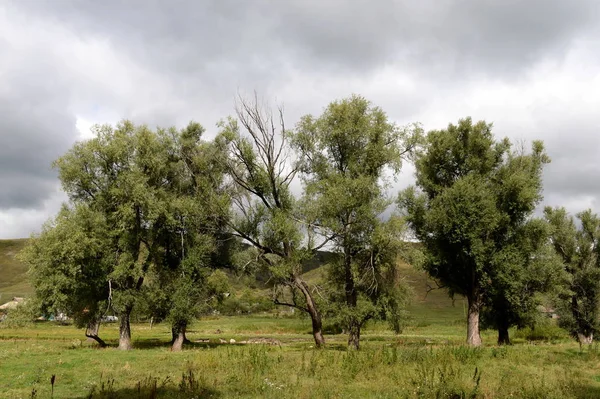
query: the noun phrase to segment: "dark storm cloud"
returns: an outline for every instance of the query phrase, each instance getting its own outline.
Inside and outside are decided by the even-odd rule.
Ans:
[[[52,62],[48,54],[38,54],[39,58],[19,55],[13,52],[13,56],[4,58],[6,62],[0,69],[0,73],[2,85],[0,91],[0,188],[0,210],[11,208],[38,208],[56,190],[56,174],[51,168],[51,163],[72,145],[77,136],[74,116],[70,114],[68,107],[69,82],[56,69],[56,64]],[[0,51],[10,51],[7,46],[2,46]]]
[[[594,0],[567,2],[560,0],[501,1],[471,0],[402,1],[384,0],[277,1],[261,0],[251,1],[217,0],[191,2],[179,1],[65,1],[45,3],[46,7],[39,7],[40,2],[26,2],[33,12],[43,13],[72,26],[80,33],[110,37],[114,44],[154,68],[184,75],[201,75],[211,72],[231,77],[249,74],[256,79],[277,77],[287,67],[329,72],[362,73],[390,63],[419,72],[442,73],[447,76],[480,73],[503,77],[512,76],[545,56],[561,56],[576,37],[594,25],[599,15],[599,3]]]
[[[574,120],[571,124],[554,126],[557,130],[564,133],[555,137],[546,138],[546,145],[552,160],[545,170],[544,179],[545,203],[551,206],[567,206],[571,205],[569,210],[576,212],[581,211],[588,207],[600,205],[600,181],[598,177],[600,170],[600,124],[594,121],[578,122]],[[576,204],[568,204],[572,201]],[[595,212],[600,212],[597,208]]]
[[[469,85],[480,80],[499,81],[506,85],[526,85],[530,70],[545,59],[560,63],[572,47],[587,37],[598,38],[599,1],[593,0],[568,1],[560,0],[499,1],[481,0],[394,1],[390,0],[303,0],[238,0],[172,1],[153,0],[103,1],[71,0],[47,1],[17,0],[0,3],[0,18],[12,23],[13,39],[0,36],[0,180],[0,211],[15,207],[38,210],[57,184],[56,174],[50,168],[51,161],[68,149],[77,138],[76,111],[100,109],[83,114],[94,122],[105,122],[104,115],[157,125],[182,125],[194,118],[214,132],[214,122],[231,112],[235,92],[255,89],[262,95],[285,102],[290,126],[301,112],[319,112],[326,102],[354,91],[364,94],[401,122],[414,122],[417,114],[427,130],[434,127],[427,118],[463,99]],[[542,107],[534,119],[539,126],[525,134],[527,139],[544,138],[554,160],[546,174],[546,197],[558,202],[577,197],[600,196],[600,189],[592,182],[593,169],[600,170],[596,149],[599,142],[592,119],[583,119],[576,140],[560,139],[572,135],[568,122],[552,123],[558,113]],[[392,77],[396,70],[407,84],[376,80]],[[17,40],[22,34],[38,45],[23,47]],[[599,68],[597,59],[589,68]]]

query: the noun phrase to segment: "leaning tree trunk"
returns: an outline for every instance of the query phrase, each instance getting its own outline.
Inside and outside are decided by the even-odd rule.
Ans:
[[[186,331],[187,323],[181,323],[177,326],[172,328],[172,332],[174,336],[173,338],[171,350],[175,352],[176,351],[181,351],[183,346],[184,342],[189,342],[185,335]]]
[[[130,324],[130,315],[133,308],[129,307],[120,315],[120,328],[119,343],[119,347],[118,345],[119,350],[128,350],[132,349],[131,333]]]
[[[100,320],[99,318],[95,318],[89,322],[86,328],[85,335],[89,340],[93,340],[97,342],[99,346],[103,348],[107,346],[105,342],[98,336],[100,325]]]
[[[322,331],[322,320],[315,303],[306,283],[297,276],[294,280],[295,284],[304,296],[306,303],[308,312],[311,318],[312,324],[312,331],[315,342],[316,347],[319,348],[325,345],[325,340]]]
[[[467,297],[468,301],[467,331],[467,344],[471,346],[481,346],[482,343],[480,334],[479,321],[479,317],[481,302],[477,295],[471,295]]]

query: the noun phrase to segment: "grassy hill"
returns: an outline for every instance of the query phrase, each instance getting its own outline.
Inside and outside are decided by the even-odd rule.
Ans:
[[[446,291],[442,289],[433,290],[428,292],[428,287],[435,287],[434,283],[429,279],[425,273],[407,264],[400,264],[401,273],[413,291],[413,300],[409,310],[414,324],[424,326],[432,324],[448,325],[457,322],[463,323],[464,317],[464,300],[459,298],[453,302],[448,296]],[[0,240],[0,304],[8,301],[15,296],[26,296],[32,294],[32,289],[27,280],[26,267],[15,258],[16,254],[24,247],[27,239],[17,239],[13,240]],[[321,266],[331,261],[334,255],[328,252],[320,251],[315,258],[304,265],[305,271],[305,278],[310,282],[317,282],[323,279],[327,271],[327,266]],[[232,285],[240,291],[247,287],[260,290],[265,288],[263,284],[251,278],[247,277],[242,279],[232,278]]]
[[[8,301],[15,296],[26,296],[32,293],[32,289],[27,280],[26,271],[26,267],[15,258],[18,252],[23,248],[28,239],[13,239],[11,240],[0,240],[0,304]]]
[[[437,287],[435,283],[429,278],[425,272],[405,263],[399,264],[401,276],[411,288],[413,295],[412,301],[408,309],[414,325],[426,326],[429,325],[450,325],[458,323],[463,324],[466,317],[466,300],[458,295],[453,302],[449,296],[446,289],[437,289],[430,290],[430,287]],[[304,275],[307,281],[314,283],[320,281],[324,278],[327,271],[327,266],[310,268]]]

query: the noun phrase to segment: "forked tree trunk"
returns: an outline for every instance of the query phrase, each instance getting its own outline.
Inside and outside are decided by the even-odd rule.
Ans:
[[[481,306],[479,298],[475,295],[471,295],[473,296],[468,296],[468,305],[467,328],[467,344],[471,346],[481,346],[482,343],[480,334],[479,321],[480,306]]]
[[[348,334],[349,334],[348,343],[349,348],[358,350],[360,345],[360,336],[361,324],[356,321],[354,321],[350,324]]]
[[[120,324],[119,347],[118,345],[119,350],[131,350],[132,348],[131,336],[130,323],[130,315],[133,308],[129,307],[120,315]]]
[[[173,344],[177,339],[180,333],[177,327],[172,327],[171,329],[172,333],[172,337],[171,344]],[[187,338],[186,334],[187,328],[187,323],[183,332],[183,344],[192,342],[188,339]]]
[[[187,341],[185,334],[186,330],[186,324],[182,324],[172,329],[172,333],[174,334],[174,338],[172,344],[171,350],[175,352],[177,351],[181,351],[184,343],[185,342]]]
[[[319,348],[325,345],[325,340],[322,331],[322,321],[321,316],[317,308],[309,289],[305,282],[298,277],[294,278],[294,283],[304,296],[307,305],[307,309],[312,321],[312,329],[313,337],[315,341],[315,345]]]
[[[593,342],[593,333],[590,332],[589,334],[580,333],[576,334],[578,335],[578,340],[581,346],[582,345],[591,345]]]
[[[101,348],[102,348],[106,347],[106,343],[98,336],[100,325],[100,319],[92,319],[88,324],[85,332],[85,336],[89,339],[87,340],[93,340],[98,343]]]

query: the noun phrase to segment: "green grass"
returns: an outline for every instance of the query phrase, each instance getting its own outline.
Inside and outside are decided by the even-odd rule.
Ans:
[[[0,240],[0,304],[10,301],[14,296],[27,296],[32,293],[32,289],[27,280],[26,272],[27,268],[15,258],[16,254],[22,249],[27,241],[27,239],[15,239],[11,240]]]
[[[322,350],[314,349],[309,319],[296,317],[278,317],[272,314],[230,317],[212,317],[197,321],[188,331],[188,338],[198,342],[186,345],[182,353],[169,352],[170,330],[167,325],[134,324],[132,328],[135,350],[127,352],[117,351],[118,327],[115,323],[103,325],[99,335],[109,343],[110,348],[100,349],[86,339],[82,330],[51,322],[39,322],[9,329],[10,323],[0,323],[0,398],[51,398],[50,376],[55,375],[54,398],[307,398],[600,398],[600,352],[597,346],[582,349],[552,324],[535,331],[510,331],[514,346],[497,348],[495,331],[483,331],[484,347],[479,349],[465,347],[465,305],[462,297],[452,301],[444,290],[428,291],[427,286],[436,286],[424,274],[408,265],[401,265],[401,272],[414,293],[407,327],[400,336],[392,333],[384,322],[371,322],[362,332],[360,352],[347,351],[345,335],[326,335],[327,347]],[[13,258],[26,240],[0,241],[0,292],[2,299],[31,293],[25,278],[25,268]],[[327,268],[309,265],[305,278],[314,284],[323,278]],[[278,345],[241,344],[250,338],[270,338]],[[238,278],[234,281],[240,290],[252,283],[248,278]],[[261,292],[262,286],[257,283],[255,288]]]
[[[114,348],[99,349],[86,341],[81,330],[48,322],[38,323],[19,329],[0,329],[0,398],[30,398],[34,389],[36,398],[50,398],[50,375],[56,375],[54,398],[101,398],[190,398],[194,397],[287,398],[361,398],[365,397],[406,398],[595,398],[600,397],[600,353],[594,348],[580,351],[578,345],[568,340],[558,342],[533,344],[518,340],[512,347],[495,347],[493,332],[484,333],[485,348],[477,349],[462,346],[463,327],[455,325],[443,330],[434,325],[425,327],[412,326],[408,333],[397,336],[384,330],[377,324],[370,325],[364,332],[363,348],[359,352],[347,351],[344,344],[346,337],[342,335],[328,335],[328,348],[319,350],[313,348],[308,319],[262,317],[221,317],[198,321],[190,329],[188,336],[191,340],[209,339],[208,343],[190,344],[180,353],[169,352],[169,327],[160,323],[151,329],[148,324],[133,325],[135,350],[122,353]],[[102,326],[101,335],[115,346],[118,338],[117,324]],[[244,339],[268,336],[279,341],[281,345],[240,344]],[[237,344],[221,343],[234,338]]]

